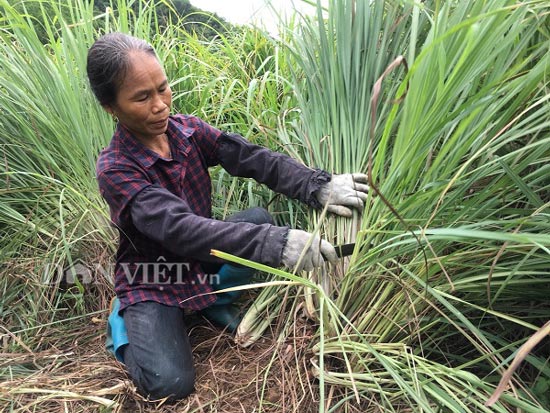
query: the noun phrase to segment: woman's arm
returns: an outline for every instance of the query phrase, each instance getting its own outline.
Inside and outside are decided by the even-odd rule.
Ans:
[[[323,170],[309,168],[288,156],[251,143],[238,134],[223,133],[218,137],[217,158],[221,166],[233,176],[252,178],[258,182],[264,184],[276,192],[281,193],[291,198],[299,200],[313,207],[320,208],[321,204],[317,200],[316,194],[322,186],[331,180],[331,175]]]
[[[210,249],[217,249],[244,258],[272,266],[281,266],[283,249],[289,229],[268,224],[259,225],[243,222],[226,222],[202,217],[193,213],[186,202],[160,186],[153,185],[146,188],[136,195],[132,201],[130,213],[134,226],[143,234],[152,240],[161,244],[175,254],[203,261],[211,261],[215,260],[210,254]]]

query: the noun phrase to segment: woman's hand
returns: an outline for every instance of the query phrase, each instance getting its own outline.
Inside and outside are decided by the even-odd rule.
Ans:
[[[328,241],[320,239],[319,236],[300,230],[291,229],[288,234],[287,241],[282,254],[282,264],[288,268],[297,272],[303,270],[309,271],[324,264],[325,260],[335,262],[338,258],[334,248]],[[303,256],[300,260],[300,258],[303,251]]]
[[[331,181],[322,186],[316,195],[317,199],[323,206],[327,205],[327,210],[335,214],[346,217],[352,217],[352,211],[350,207],[362,210],[364,206],[364,202],[367,198],[367,194],[369,189],[368,182],[368,178],[367,174],[356,173],[350,174],[333,175]]]

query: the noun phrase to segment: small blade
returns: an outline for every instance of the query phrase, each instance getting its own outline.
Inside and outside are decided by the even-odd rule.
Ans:
[[[348,244],[344,244],[337,246],[335,246],[336,253],[339,258],[347,256],[352,255],[355,248],[356,243],[350,243]]]

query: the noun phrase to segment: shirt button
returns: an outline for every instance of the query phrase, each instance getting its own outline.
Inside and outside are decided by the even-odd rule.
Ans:
[[[159,289],[160,291],[164,291],[164,287],[162,286],[160,286]]]

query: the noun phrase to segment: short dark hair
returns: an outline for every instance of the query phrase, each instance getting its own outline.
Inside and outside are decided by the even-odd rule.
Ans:
[[[143,40],[123,33],[113,32],[102,36],[95,41],[88,51],[87,60],[87,73],[91,88],[99,103],[104,106],[111,104],[116,101],[118,89],[129,68],[129,54],[133,51],[142,51],[157,57],[155,51],[151,45]]]

